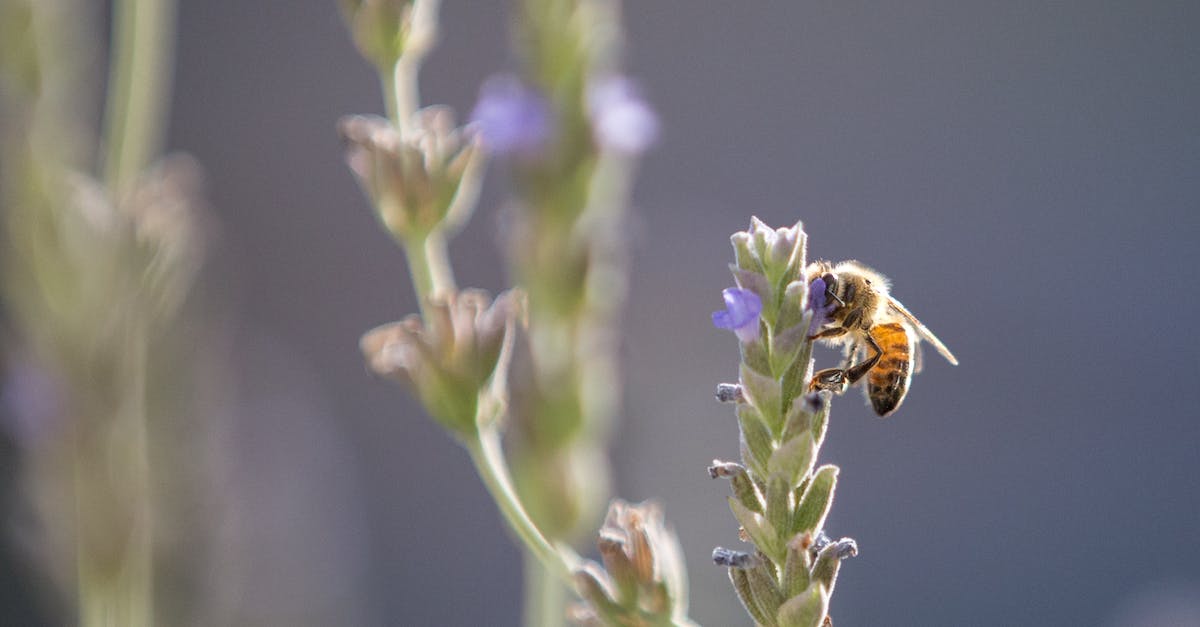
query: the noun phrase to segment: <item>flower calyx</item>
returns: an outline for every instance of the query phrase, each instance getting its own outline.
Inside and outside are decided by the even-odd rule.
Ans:
[[[497,418],[505,400],[506,376],[516,324],[523,317],[524,299],[522,292],[510,290],[493,299],[480,289],[444,293],[429,299],[425,321],[416,315],[372,329],[361,338],[360,345],[370,369],[377,374],[396,379],[413,388],[429,413],[455,435],[468,436],[481,426],[476,420]],[[494,411],[480,412],[481,403],[495,403]]]
[[[602,563],[589,561],[575,572],[576,587],[585,604],[573,610],[575,624],[591,626],[612,625],[692,625],[686,617],[687,607],[684,564],[678,540],[673,531],[665,524],[661,507],[653,501],[633,504],[618,499],[612,502],[598,537],[598,546]]]
[[[402,132],[382,117],[358,115],[343,117],[337,125],[346,147],[346,160],[364,192],[373,203],[381,221],[394,236],[402,241],[418,239],[437,229],[453,232],[464,223],[475,203],[480,187],[483,155],[476,136],[465,129],[455,127],[453,111],[443,106],[432,106],[415,112],[411,127]]]

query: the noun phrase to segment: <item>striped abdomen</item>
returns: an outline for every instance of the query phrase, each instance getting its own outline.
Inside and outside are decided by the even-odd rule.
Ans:
[[[873,326],[869,332],[881,348],[882,355],[877,365],[868,372],[866,393],[875,412],[882,417],[886,417],[897,409],[903,400],[911,379],[914,345],[913,339],[903,323],[895,322]]]

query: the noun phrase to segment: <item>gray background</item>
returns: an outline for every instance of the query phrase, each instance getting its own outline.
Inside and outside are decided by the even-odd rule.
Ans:
[[[724,503],[727,488],[704,475],[709,459],[737,455],[735,421],[710,395],[715,382],[736,378],[736,340],[708,322],[730,280],[728,235],[757,215],[775,226],[804,220],[813,257],[858,258],[892,277],[896,294],[954,350],[963,365],[953,369],[932,353],[898,416],[878,421],[854,391],[836,403],[823,459],[843,468],[829,531],[857,538],[862,553],[842,570],[831,612],[837,625],[1200,625],[1200,344],[1195,241],[1200,233],[1200,6],[1193,2],[744,2],[651,0],[626,3],[630,63],[664,121],[663,141],[644,161],[631,228],[634,276],[622,349],[627,399],[613,448],[621,497],[660,499],[683,541],[691,573],[693,617],[707,626],[750,624],[709,553],[714,545],[737,546],[736,526]],[[367,377],[355,345],[362,330],[416,309],[400,253],[378,227],[345,167],[333,125],[338,116],[382,109],[375,76],[353,51],[331,1],[183,1],[170,146],[196,154],[206,167],[221,236],[212,278],[232,299],[237,415],[229,445],[240,554],[254,567],[225,583],[224,603],[251,605],[246,624],[407,625],[517,625],[521,561],[465,457],[400,388]],[[468,111],[484,76],[508,68],[506,2],[444,0],[442,44],[423,72],[423,100]],[[475,219],[451,247],[460,282],[496,290],[506,285],[494,233],[502,192],[494,176]]]

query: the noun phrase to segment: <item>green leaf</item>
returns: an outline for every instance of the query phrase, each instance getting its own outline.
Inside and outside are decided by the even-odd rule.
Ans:
[[[766,519],[775,530],[783,530],[787,529],[792,510],[789,500],[791,484],[788,476],[777,473],[771,473],[767,482],[767,491],[765,496],[766,514]]]
[[[746,572],[751,593],[762,614],[770,620],[763,625],[777,625],[774,619],[785,600],[777,585],[771,573],[772,566],[766,563],[761,563]]]
[[[801,324],[805,314],[804,308],[807,303],[808,286],[802,279],[788,283],[785,287],[775,328],[782,329],[787,329]],[[804,323],[802,327],[807,331],[809,325]]]
[[[770,624],[771,618],[763,614],[758,605],[750,586],[748,573],[744,570],[736,568],[728,569],[731,582],[738,596],[744,607],[751,616],[757,625],[765,625]]]
[[[791,530],[794,534],[806,532],[814,533],[822,527],[831,505],[836,484],[836,478],[839,470],[836,466],[826,465],[817,469],[802,497],[796,511]]]
[[[747,366],[760,373],[766,375],[770,375],[770,366],[769,357],[766,345],[764,341],[768,333],[765,322],[760,319],[760,333],[758,339],[747,344],[740,344],[742,362]]]
[[[763,513],[764,509],[761,499],[752,482],[748,474],[744,472],[731,478],[731,485],[733,494],[746,508],[758,513]]]
[[[811,543],[811,537],[806,534],[797,534],[787,544],[787,554],[783,571],[781,586],[782,593],[789,598],[797,596],[810,585],[810,576],[811,560],[806,540]]]
[[[753,406],[746,404],[742,404],[737,407],[737,413],[741,431],[743,463],[759,476],[766,476],[767,464],[772,452],[772,443],[771,436],[761,416]]]
[[[832,393],[826,390],[819,391],[820,406],[813,416],[812,427],[813,438],[819,448],[820,447],[826,434],[831,404],[831,399]]]
[[[745,232],[736,232],[731,237],[731,242],[734,248],[737,267],[746,271],[762,273],[763,267],[757,255],[752,249],[752,239],[749,233]]]
[[[799,595],[790,599],[780,607],[777,615],[779,627],[821,627],[828,610],[828,597],[819,585],[813,584]]]
[[[741,504],[737,499],[730,497],[728,501],[732,512],[750,539],[760,551],[773,561],[781,561],[782,551],[779,545],[775,528],[762,516],[753,512]]]
[[[776,326],[777,333],[772,337],[770,351],[770,364],[772,372],[781,376],[787,372],[800,354],[805,345],[811,343],[808,339],[808,326],[801,323],[788,327]]]
[[[809,409],[807,402],[793,402],[786,412],[783,433],[781,439],[783,441],[787,441],[801,434],[810,435],[812,431],[813,414]]]
[[[760,373],[742,363],[739,370],[740,380],[746,400],[758,410],[761,416],[773,433],[777,433],[782,422],[781,389],[779,382]]]
[[[767,468],[769,476],[780,475],[786,478],[788,489],[794,488],[800,480],[808,474],[814,461],[816,451],[816,447],[809,433],[803,432],[798,435],[786,441],[771,454]]]
[[[795,400],[806,392],[812,372],[812,342],[805,342],[801,344],[801,349],[781,379],[782,400],[784,407],[789,407]],[[805,319],[801,326],[807,328],[811,314],[806,314]]]

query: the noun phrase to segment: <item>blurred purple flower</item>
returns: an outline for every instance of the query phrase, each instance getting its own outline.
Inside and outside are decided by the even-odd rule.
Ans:
[[[762,303],[760,297],[755,293],[749,290],[738,288],[728,288],[722,291],[726,307],[725,310],[713,312],[712,317],[713,323],[716,327],[733,331],[742,343],[750,343],[759,337],[759,315],[762,310]]]
[[[639,154],[658,140],[659,123],[656,115],[642,97],[635,83],[624,76],[611,76],[600,80],[590,86],[588,93],[588,105],[597,142],[607,148],[626,154]]]
[[[4,425],[18,442],[28,447],[32,447],[53,429],[61,413],[60,384],[45,370],[33,364],[23,361],[16,361],[11,364],[0,391],[0,410],[4,415]]]
[[[545,99],[533,89],[525,85],[518,77],[507,74],[491,76],[480,88],[480,97],[471,115],[471,122],[478,126],[485,145],[490,152],[503,155],[518,154],[529,156],[534,154],[548,142],[552,133],[550,108]]]

